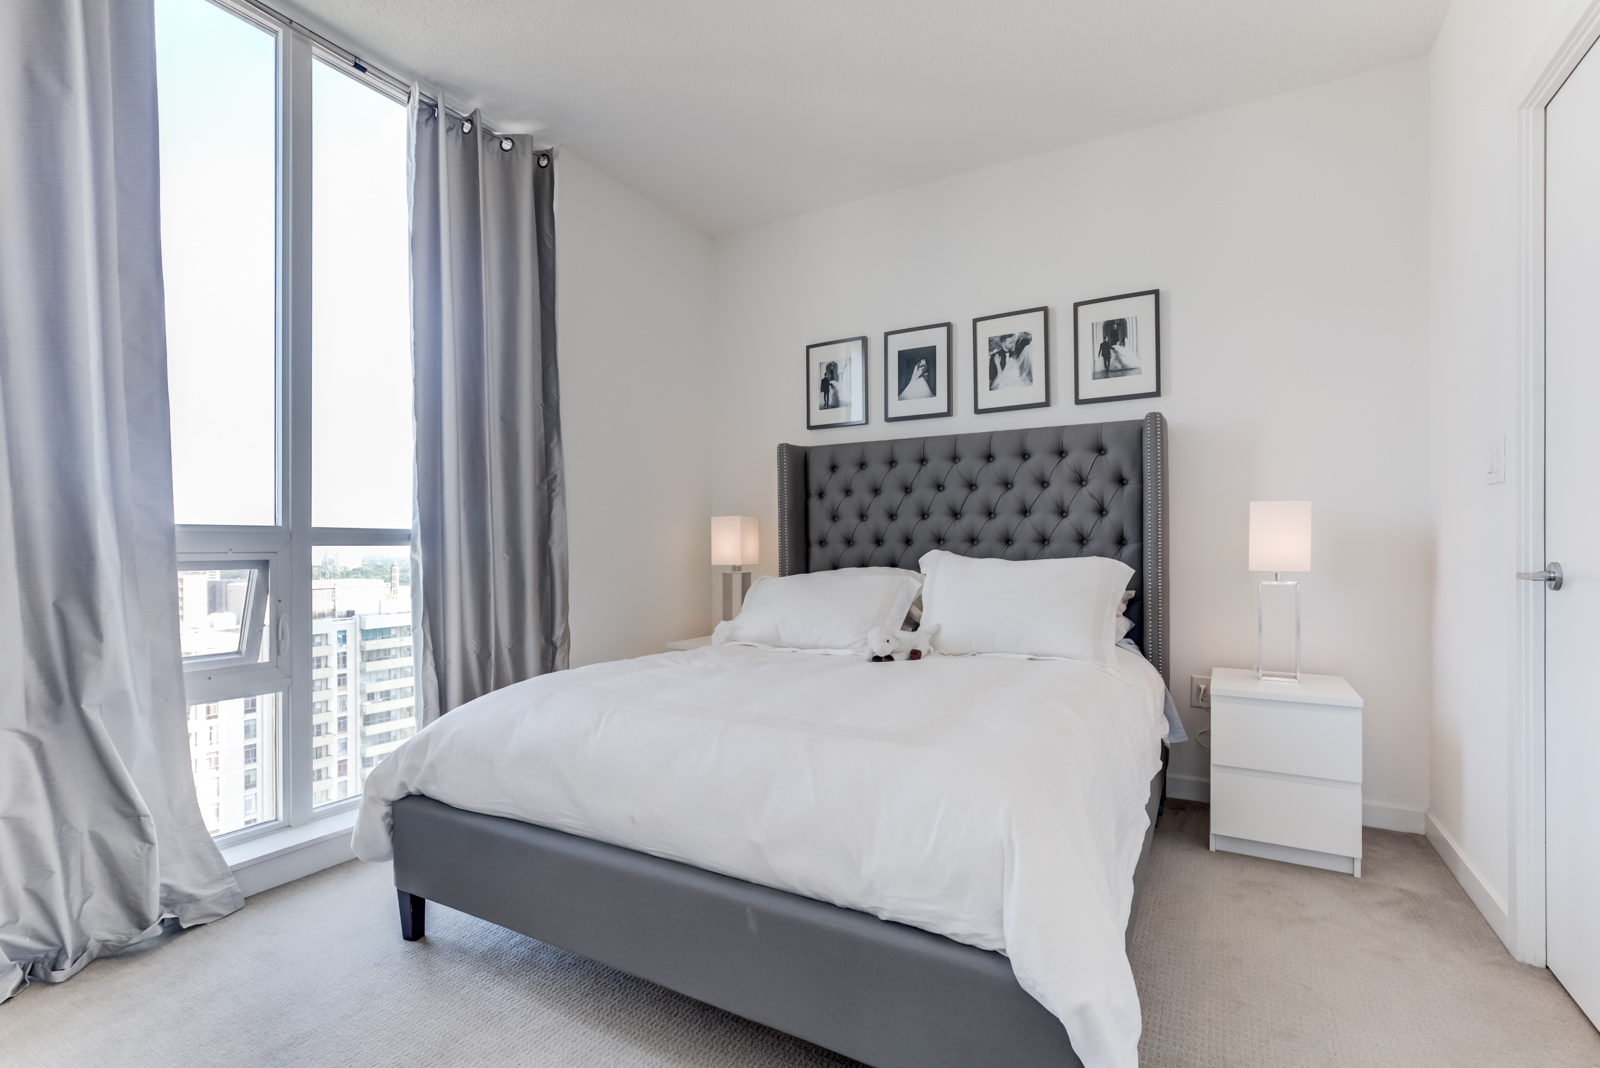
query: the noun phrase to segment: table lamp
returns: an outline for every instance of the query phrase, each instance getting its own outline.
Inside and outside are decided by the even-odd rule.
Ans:
[[[1258,613],[1256,666],[1258,679],[1299,683],[1301,674],[1300,582],[1281,580],[1282,572],[1309,572],[1311,568],[1312,503],[1308,501],[1251,501],[1250,506],[1249,547],[1249,571],[1273,572],[1272,581],[1262,580],[1258,586],[1257,605]],[[1294,599],[1294,674],[1264,670],[1263,663],[1263,597],[1268,586],[1292,587]]]
[[[759,518],[747,516],[718,516],[711,519],[711,553],[713,565],[730,567],[723,575],[721,619],[733,619],[749,588],[752,574],[743,568],[759,564]]]

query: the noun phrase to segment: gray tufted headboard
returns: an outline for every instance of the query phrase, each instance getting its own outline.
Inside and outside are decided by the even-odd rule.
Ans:
[[[971,556],[1020,560],[1095,555],[1117,558],[1133,568],[1132,634],[1150,661],[1167,679],[1166,419],[1158,412],[1139,420],[809,446],[779,445],[779,575],[855,566],[894,566],[916,570],[920,556],[936,547]]]

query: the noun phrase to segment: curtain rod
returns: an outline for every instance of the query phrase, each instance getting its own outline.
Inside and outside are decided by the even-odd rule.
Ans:
[[[308,38],[318,47],[346,63],[354,70],[387,87],[403,98],[409,97],[411,83],[395,75],[377,64],[362,60],[356,53],[330,40],[314,30],[258,0],[222,0],[222,5],[250,9],[267,20],[284,25]],[[436,107],[441,103],[434,97],[423,93],[420,100]]]
[[[240,14],[251,11],[266,22],[283,25],[309,38],[315,47],[330,54],[370,81],[387,89],[402,102],[408,101],[412,83],[373,63],[362,60],[356,53],[258,0],[209,0],[219,6],[233,9]],[[441,111],[448,110],[447,102],[423,92],[418,87],[420,101]],[[492,136],[501,137],[507,135],[493,132],[495,125],[492,121],[484,120],[485,126]],[[542,151],[554,151],[556,145],[538,142]]]

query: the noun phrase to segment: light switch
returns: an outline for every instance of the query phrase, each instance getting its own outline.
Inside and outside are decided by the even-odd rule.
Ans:
[[[1488,448],[1487,482],[1492,485],[1504,483],[1506,478],[1506,466],[1507,444],[1506,435],[1500,434],[1491,438]]]

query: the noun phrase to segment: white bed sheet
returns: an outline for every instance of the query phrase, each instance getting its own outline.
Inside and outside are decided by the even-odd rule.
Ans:
[[[390,858],[390,804],[409,794],[424,794],[456,807],[541,824],[902,922],[1009,956],[1020,984],[1060,1019],[1088,1068],[1127,1068],[1136,1064],[1141,1012],[1123,941],[1151,779],[1159,769],[1165,688],[1144,657],[1119,647],[1115,673],[1081,662],[941,656],[892,663],[727,645],[602,664],[546,675],[495,692],[445,715],[398,748],[369,775],[354,837],[356,855],[370,861]]]

